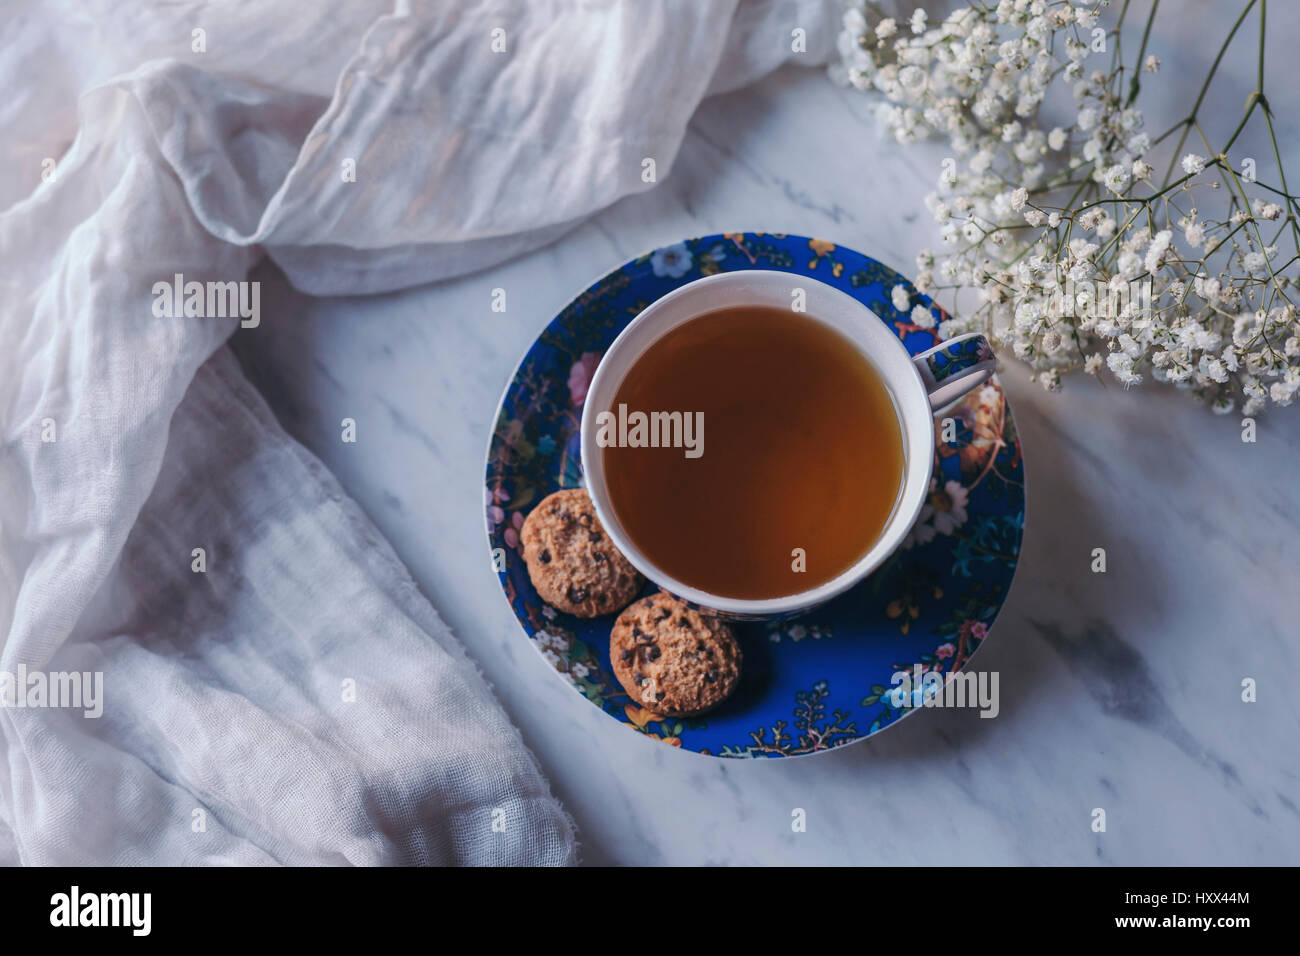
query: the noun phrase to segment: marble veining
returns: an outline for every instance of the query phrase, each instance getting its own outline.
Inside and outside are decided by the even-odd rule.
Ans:
[[[935,228],[920,203],[943,154],[938,144],[903,149],[878,141],[865,100],[830,86],[819,72],[788,68],[748,91],[706,101],[666,179],[652,192],[627,198],[538,252],[475,275],[379,298],[315,300],[298,295],[273,268],[263,267],[263,326],[235,334],[236,352],[289,431],[325,461],[388,538],[482,669],[578,822],[586,862],[640,864],[1279,864],[1300,862],[1300,657],[1295,634],[1300,615],[1299,414],[1273,413],[1260,420],[1257,444],[1242,444],[1239,419],[1215,417],[1165,388],[1134,394],[1087,379],[1070,379],[1063,395],[1045,394],[1014,364],[1003,373],[1019,422],[1028,472],[1028,522],[1015,586],[975,666],[1001,673],[1001,714],[984,721],[973,711],[926,711],[867,741],[817,757],[745,762],[709,759],[642,738],[597,711],[554,676],[522,637],[489,567],[481,505],[484,450],[502,387],[534,335],[577,291],[627,256],[690,235],[743,228],[823,235],[911,272],[915,251],[934,242]],[[343,417],[357,420],[357,444],[338,440]],[[1258,681],[1258,703],[1240,702],[1242,678]],[[491,311],[491,289],[507,289],[508,312]],[[1106,548],[1107,573],[1091,572],[1091,551]],[[1090,830],[1094,807],[1106,808],[1107,832]],[[793,809],[806,810],[807,832],[791,832]]]

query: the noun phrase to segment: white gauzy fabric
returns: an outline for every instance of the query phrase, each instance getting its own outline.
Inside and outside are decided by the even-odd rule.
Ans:
[[[155,316],[154,282],[240,280],[263,251],[303,290],[321,295],[382,292],[483,268],[545,242],[619,197],[645,189],[643,159],[667,176],[693,109],[706,94],[739,87],[789,59],[813,64],[825,58],[835,30],[833,0],[575,0],[232,4],[16,0],[0,16],[0,393],[0,672],[96,670],[104,675],[104,712],[0,707],[0,861],[36,864],[345,863],[567,863],[575,858],[575,833],[527,750],[456,641],[381,539],[320,464],[282,432],[224,347],[237,318]],[[207,570],[193,571],[191,552],[202,546]]]

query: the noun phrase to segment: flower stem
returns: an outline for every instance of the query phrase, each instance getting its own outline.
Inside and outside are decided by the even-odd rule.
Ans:
[[[1136,100],[1140,90],[1140,79],[1144,56],[1152,26],[1159,6],[1159,0],[1154,0],[1151,10],[1146,23],[1130,87],[1129,94],[1125,104],[1127,108]]]
[[[1225,53],[1248,13],[1254,6],[1257,0],[1249,0],[1232,26],[1219,50],[1194,103],[1191,112],[1185,121],[1183,133],[1175,149],[1165,176],[1165,181],[1169,179],[1192,127],[1198,116],[1198,112]]]

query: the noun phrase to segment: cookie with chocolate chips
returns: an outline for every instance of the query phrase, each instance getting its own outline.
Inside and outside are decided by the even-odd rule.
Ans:
[[[548,495],[530,512],[519,533],[531,581],[544,601],[559,610],[581,617],[593,617],[614,612],[627,605],[642,588],[643,578],[615,547],[598,521],[590,498],[584,489],[567,489]]]
[[[720,620],[695,610],[662,591],[632,604],[621,613],[612,629],[610,649],[614,673],[630,696],[648,710],[663,716],[689,716],[705,712],[719,704],[732,693],[739,682],[742,654],[731,628]]]

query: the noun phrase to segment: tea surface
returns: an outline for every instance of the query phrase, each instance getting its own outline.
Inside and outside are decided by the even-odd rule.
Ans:
[[[652,562],[679,581],[719,596],[743,599],[775,598],[816,588],[851,567],[879,537],[895,508],[905,467],[901,426],[889,392],[873,366],[845,336],[806,315],[774,308],[740,307],[706,313],[674,329],[647,349],[622,381],[611,410],[636,426],[632,413],[680,412],[685,429],[671,431],[697,448],[605,446],[603,453],[609,498],[627,534]],[[631,442],[648,434],[625,426],[622,438]],[[666,419],[659,418],[662,433],[669,434]],[[693,434],[692,424],[702,424],[702,434]]]

